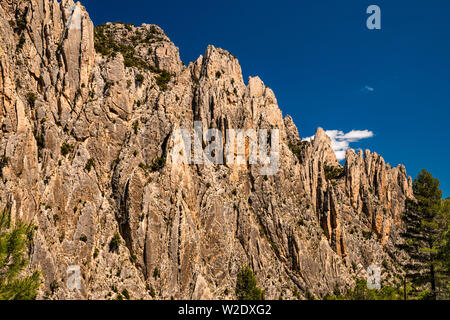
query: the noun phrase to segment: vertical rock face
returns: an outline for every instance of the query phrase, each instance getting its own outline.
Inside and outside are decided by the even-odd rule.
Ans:
[[[329,137],[319,128],[312,142],[303,142],[291,117],[284,118],[273,92],[257,77],[244,81],[238,60],[227,51],[210,46],[198,60],[185,67],[180,59],[178,49],[158,26],[110,24],[95,29],[84,7],[70,0],[9,1],[0,0],[0,209],[9,208],[14,218],[34,222],[38,227],[32,253],[32,266],[41,269],[44,277],[40,298],[106,299],[116,297],[126,288],[132,298],[185,299],[233,298],[236,275],[244,265],[251,265],[267,298],[294,298],[298,291],[304,296],[322,297],[338,288],[346,288],[372,264],[390,263],[390,255],[395,254],[393,240],[401,226],[400,217],[406,197],[413,197],[411,183],[404,167],[392,168],[377,154],[348,151],[344,168],[336,159]],[[280,169],[275,176],[261,177],[258,165],[179,165],[172,162],[170,155],[174,146],[170,136],[178,128],[192,129],[195,121],[201,122],[203,128],[216,128],[225,133],[227,129],[280,129]],[[68,266],[81,267],[81,290],[70,290],[66,283]],[[394,271],[393,267],[385,272],[386,278]]]

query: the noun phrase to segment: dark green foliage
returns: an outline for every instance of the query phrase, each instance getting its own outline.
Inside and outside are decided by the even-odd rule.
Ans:
[[[143,84],[145,78],[144,77],[142,74],[138,74],[135,76],[135,80],[138,85],[142,85],[142,82]]]
[[[70,144],[64,143],[63,143],[61,147],[61,154],[64,156],[68,155],[69,153],[73,152],[74,148],[74,146]]]
[[[159,86],[162,91],[167,91],[168,89],[168,85],[171,80],[171,79],[173,76],[173,75],[164,70],[160,70],[159,75],[158,77],[157,75],[156,82],[158,86]]]
[[[363,236],[366,240],[370,240],[372,238],[373,234],[374,234],[372,230],[366,231],[363,230],[362,232]]]
[[[349,291],[345,295],[341,295],[337,292],[333,295],[329,295],[325,297],[325,300],[356,300],[360,301],[365,300],[402,300],[403,296],[402,293],[402,288],[396,288],[388,286],[384,287],[381,290],[371,289],[368,288],[366,280],[360,279],[356,281],[356,285],[354,289]]]
[[[35,227],[30,224],[25,224],[20,222],[12,225],[11,220],[10,211],[5,209],[0,214],[0,300],[32,300],[36,298],[37,292],[40,285],[40,275],[37,271],[28,276],[23,274],[28,264],[27,254],[33,240]]]
[[[26,40],[25,41],[25,36],[22,34],[19,39],[19,41],[16,47],[16,53],[19,53],[22,49],[25,44]]]
[[[41,153],[42,151],[45,147],[45,143],[43,135],[41,134],[36,133],[35,136],[35,138],[38,150],[39,156],[40,157],[41,157]]]
[[[126,27],[127,31],[131,32],[133,30],[134,24],[132,23],[127,23],[129,24],[125,24],[125,29]]]
[[[100,25],[95,28],[95,48],[97,52],[104,56],[110,57],[114,57],[117,53],[121,53],[124,59],[125,66],[129,68],[135,68],[152,72],[158,74],[156,78],[156,82],[160,89],[164,91],[168,90],[168,84],[173,76],[173,75],[166,71],[154,67],[138,56],[135,48],[139,42],[140,43],[149,44],[153,39],[160,40],[164,38],[155,38],[154,35],[158,31],[150,32],[144,39],[137,36],[132,38],[130,43],[121,43],[117,42],[114,34],[109,31],[110,27],[106,25]],[[141,74],[142,78],[137,76],[136,82],[142,83],[144,79]]]
[[[254,276],[253,272],[250,267],[246,266],[239,273],[237,277],[236,288],[236,295],[238,299],[246,301],[251,300],[264,300],[264,294],[262,290],[257,287],[257,282]]]
[[[427,297],[432,299],[436,299],[438,295],[438,289],[443,286],[439,284],[439,277],[449,273],[444,270],[439,270],[440,247],[442,243],[442,236],[445,231],[443,226],[448,224],[448,214],[446,218],[442,211],[442,192],[439,187],[439,180],[435,178],[427,170],[422,170],[414,181],[413,186],[415,200],[407,200],[406,205],[406,210],[402,218],[405,225],[405,231],[401,234],[405,240],[404,244],[398,245],[401,249],[406,251],[410,257],[404,266],[407,272],[407,280],[413,285],[416,290],[412,293],[416,295],[428,288],[429,293],[422,294],[422,298]]]
[[[20,17],[15,20],[15,27],[13,21],[10,22],[10,25],[13,26],[14,30],[14,32],[20,34],[26,29],[27,25],[27,23],[24,17]]]
[[[119,252],[119,250],[121,243],[121,238],[119,234],[117,232],[112,239],[109,245],[109,248],[110,252],[117,253]]]
[[[4,177],[2,172],[3,168],[7,166],[9,163],[10,159],[8,157],[4,156],[0,156],[0,178]]]
[[[300,293],[297,288],[294,288],[292,294],[293,292],[294,298],[295,296],[297,300],[302,300],[301,297]]]
[[[156,279],[161,277],[160,271],[156,266],[153,273],[153,277]]]
[[[135,253],[131,252],[130,255],[130,261],[135,264],[137,261],[137,257]]]
[[[216,77],[218,80],[221,76],[221,73],[222,72],[218,71],[216,73]]]
[[[162,157],[157,157],[157,158],[153,160],[152,165],[150,167],[151,172],[155,172],[159,171],[163,168],[164,168],[166,161],[166,159]]]
[[[34,108],[35,107],[35,103],[37,99],[37,97],[35,93],[30,92],[26,95],[27,101],[28,103],[31,108]]]
[[[289,142],[288,146],[289,148],[292,152],[297,158],[300,162],[301,158],[302,149],[301,146],[301,142],[296,143],[298,144],[294,144],[290,142]]]
[[[50,286],[50,290],[53,295],[57,290],[58,290],[59,286],[57,281],[55,280],[51,282]]]
[[[306,300],[310,300],[311,301],[316,300],[316,297],[308,290],[307,289],[305,294]]]
[[[94,169],[95,165],[94,158],[93,160],[92,158],[88,160],[85,166],[85,170],[89,172],[90,173],[93,167]]]
[[[138,134],[139,128],[139,121],[135,121],[133,124],[133,130],[136,135]]]
[[[122,290],[122,295],[124,296],[126,300],[130,300],[130,295],[127,289],[123,289],[125,290]]]
[[[302,154],[304,150],[309,144],[309,142],[305,141],[299,141],[295,143],[290,142],[289,141],[288,146],[292,153],[296,156],[299,161],[301,161],[302,157]]]
[[[153,160],[151,165],[149,166],[143,163],[141,163],[140,162],[139,167],[146,172],[149,170],[152,172],[156,172],[159,171],[164,168],[166,161],[166,159],[162,157],[158,157]]]
[[[141,69],[149,70],[153,69],[149,64],[140,58],[136,55],[135,48],[132,44],[118,43],[115,38],[114,34],[109,32],[109,27],[106,25],[101,25],[95,28],[95,50],[99,53],[104,56],[109,56],[114,57],[117,53],[121,53],[124,59],[124,63],[126,67],[135,67]]]
[[[80,241],[85,242],[85,244],[88,240],[87,236],[83,234],[80,236]]]
[[[331,180],[337,180],[343,178],[345,175],[345,169],[342,167],[337,167],[325,165],[324,170],[326,179],[330,181]]]
[[[148,290],[151,297],[154,298],[156,297],[156,293],[153,287],[152,286],[148,286],[147,284],[147,290]]]
[[[442,201],[441,211],[437,220],[441,231],[438,237],[437,250],[437,261],[438,279],[440,286],[440,298],[448,300],[450,299],[450,223],[449,225],[450,217],[450,198]]]
[[[18,18],[14,21],[9,21],[11,27],[13,28],[15,33],[19,35],[19,41],[16,47],[16,52],[19,53],[22,49],[24,45],[26,40],[25,39],[24,31],[26,30],[27,24],[27,23],[24,16]]]

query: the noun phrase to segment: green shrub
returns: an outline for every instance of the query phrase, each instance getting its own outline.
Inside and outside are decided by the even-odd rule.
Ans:
[[[162,91],[167,91],[168,89],[168,85],[171,80],[171,79],[173,76],[173,75],[164,70],[160,70],[159,75],[158,77],[157,75],[156,82],[158,86],[159,86]]]
[[[121,243],[121,238],[119,234],[117,232],[112,239],[109,245],[109,248],[110,252],[118,253]]]
[[[80,242],[81,241],[86,243],[88,239],[86,235],[82,234],[80,238]]]
[[[74,146],[70,144],[64,143],[63,143],[61,147],[61,154],[64,156],[68,155],[69,153],[73,152],[74,148]]]
[[[10,160],[8,157],[4,156],[0,156],[0,178],[2,175],[2,169],[8,165]]]
[[[142,74],[137,74],[135,77],[135,79],[136,83],[141,84],[143,83],[145,78],[144,77]]]
[[[27,25],[27,23],[24,17],[20,17],[16,19],[15,23],[14,32],[17,33],[21,33],[26,29]],[[14,22],[10,22],[10,25],[13,26],[14,24]]]
[[[133,129],[135,134],[137,135],[139,130],[139,121],[135,121],[133,124]]]
[[[22,49],[26,41],[25,38],[26,37],[22,34],[19,39],[19,41],[16,48],[16,53],[19,53]]]
[[[154,298],[156,297],[156,293],[153,287],[149,287],[147,288],[151,297]]]
[[[264,294],[262,290],[257,287],[257,282],[254,276],[253,272],[250,267],[246,266],[239,273],[237,278],[236,287],[236,295],[239,300],[264,300]]]
[[[35,107],[35,103],[37,99],[37,97],[35,93],[30,92],[26,94],[27,101],[28,103],[31,108],[34,108]]]
[[[390,286],[386,286],[379,290],[373,289],[369,289],[367,285],[367,281],[363,279],[356,280],[355,288],[349,291],[344,295],[329,295],[325,297],[325,300],[355,300],[359,301],[368,300],[402,300],[402,288],[395,288]]]
[[[123,291],[121,292],[123,296],[124,296],[126,300],[130,300],[130,295],[127,289],[123,289],[125,290],[121,290]]]
[[[324,169],[325,173],[325,176],[327,180],[337,180],[343,178],[345,175],[345,168],[341,167],[337,167],[325,165]]]
[[[362,231],[363,236],[366,240],[370,240],[372,238],[373,232],[374,231],[371,230],[367,231]]]
[[[157,158],[153,160],[151,167],[150,165],[150,169],[152,172],[156,172],[159,171],[165,166],[166,160],[165,158],[161,157],[157,157]]]
[[[51,282],[50,286],[50,290],[53,295],[57,290],[58,290],[59,286],[57,281],[55,280]]]
[[[299,141],[296,143],[289,142],[288,145],[288,146],[292,153],[296,156],[299,161],[301,161],[302,152],[308,143],[308,142],[303,141]]]
[[[156,266],[153,273],[153,277],[156,279],[161,277],[160,271]]]
[[[90,174],[90,170],[91,172],[92,168],[96,167],[95,166],[94,158],[93,160],[92,158],[88,160],[85,166],[85,170],[89,172]]]

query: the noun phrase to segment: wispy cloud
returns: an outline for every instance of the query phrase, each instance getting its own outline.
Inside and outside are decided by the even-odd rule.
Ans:
[[[353,130],[347,133],[339,130],[329,130],[325,133],[331,138],[333,151],[334,151],[338,160],[340,161],[344,160],[347,150],[350,149],[350,144],[365,139],[371,138],[375,135],[372,131],[368,130]],[[313,137],[305,138],[304,141],[310,141],[314,139],[314,135]]]
[[[374,92],[375,90],[374,88],[368,85],[365,85],[362,90],[362,91],[367,93]]]

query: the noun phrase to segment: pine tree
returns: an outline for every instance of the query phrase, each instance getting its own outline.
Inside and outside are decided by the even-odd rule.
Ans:
[[[437,263],[438,275],[438,282],[440,289],[440,298],[448,300],[450,297],[450,222],[450,198],[442,201],[440,213],[437,220],[439,225],[440,233],[438,241]]]
[[[440,233],[439,225],[437,221],[440,209],[442,193],[439,187],[439,180],[433,177],[429,172],[424,169],[420,172],[413,185],[415,200],[407,200],[406,207],[406,211],[403,216],[403,220],[405,224],[405,230],[402,235],[406,242],[399,247],[406,251],[411,259],[404,266],[407,273],[407,280],[418,288],[424,288],[428,286],[432,292],[427,291],[420,297],[424,299],[436,299],[437,283],[436,269],[438,253],[438,241]]]
[[[238,275],[237,279],[236,288],[236,295],[238,299],[246,301],[251,300],[264,300],[264,294],[262,290],[257,287],[257,282],[254,276],[253,272],[251,268],[247,266],[242,269]]]
[[[36,298],[38,288],[40,284],[40,276],[39,272],[34,272],[30,275],[26,275],[26,268],[28,264],[28,260],[26,254],[31,244],[33,237],[33,233],[35,229],[31,224],[17,223],[11,227],[11,216],[10,211],[5,209],[0,214],[0,300],[32,300]]]

